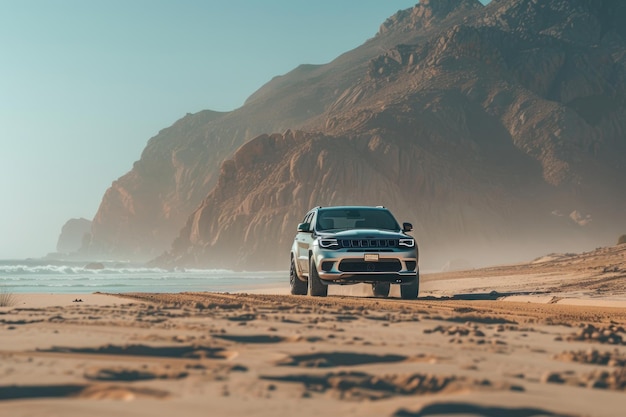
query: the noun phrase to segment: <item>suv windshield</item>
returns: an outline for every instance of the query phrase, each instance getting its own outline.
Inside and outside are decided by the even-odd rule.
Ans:
[[[388,211],[384,209],[366,208],[330,208],[328,209],[320,209],[317,218],[316,230],[321,231],[329,230],[352,229],[379,229],[397,231],[401,229],[392,214]]]

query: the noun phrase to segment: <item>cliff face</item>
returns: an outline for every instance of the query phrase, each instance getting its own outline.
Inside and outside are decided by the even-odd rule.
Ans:
[[[412,221],[426,261],[433,267],[464,255],[485,262],[501,248],[512,260],[562,248],[575,249],[614,241],[616,230],[626,229],[623,211],[626,195],[622,182],[626,177],[626,42],[621,22],[626,21],[626,4],[618,1],[498,0],[485,7],[472,0],[429,0],[387,19],[376,37],[325,66],[304,66],[269,82],[235,112],[211,116],[205,123],[196,123],[200,115],[188,116],[150,142],[140,162],[108,191],[94,225],[94,242],[109,232],[111,247],[157,251],[156,241],[165,243],[185,223],[169,252],[158,259],[161,264],[253,268],[284,268],[294,229],[306,211],[316,205],[349,204],[380,204],[390,207],[401,220]],[[190,159],[174,158],[178,152]],[[137,227],[149,221],[145,231]]]
[[[275,77],[251,96],[241,108],[227,113],[206,111],[188,115],[160,133],[149,141],[140,159],[127,174],[116,180],[106,192],[94,220],[92,239],[82,251],[91,255],[144,261],[150,259],[168,249],[188,217],[216,183],[221,162],[247,141],[261,134],[301,128],[325,112],[345,90],[367,74],[370,59],[380,51],[413,37],[415,31],[405,33],[394,31],[387,34],[379,35],[325,65],[302,65],[286,75]]]
[[[194,115],[188,115],[150,140],[139,161],[135,162],[132,170],[114,182],[105,194],[92,224],[92,239],[83,251],[93,256],[105,255],[112,258],[143,260],[160,254],[164,247],[168,247],[188,215],[210,190],[213,171],[210,164],[217,164],[223,156],[219,149],[211,152],[207,143],[211,139],[218,141],[220,132],[209,134],[208,127],[228,114],[205,111]]]
[[[516,165],[510,169],[484,146],[469,143],[452,145],[446,156],[460,162],[451,166],[443,163],[430,145],[421,141],[422,135],[409,136],[406,131],[389,131],[355,136],[331,136],[289,131],[284,134],[262,135],[242,146],[231,159],[223,162],[218,184],[188,220],[170,252],[159,259],[159,264],[272,269],[284,267],[296,226],[309,208],[320,205],[343,204],[386,205],[403,221],[414,222],[416,236],[432,248],[444,246],[459,248],[473,239],[475,244],[505,238],[528,225],[529,216],[510,221],[525,209],[538,227],[552,226],[549,211],[541,202],[530,202],[531,193],[543,192],[540,167],[511,146],[500,151],[499,156],[508,154],[507,162]],[[471,146],[480,146],[484,152],[481,158],[464,155]],[[531,191],[529,184],[538,187]]]
[[[86,240],[89,239],[89,234],[91,230],[92,221],[82,218],[75,218],[67,221],[63,226],[57,242],[56,249],[58,253],[65,254],[78,251]]]

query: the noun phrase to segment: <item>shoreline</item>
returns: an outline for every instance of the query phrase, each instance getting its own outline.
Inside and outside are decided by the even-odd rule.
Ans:
[[[125,295],[134,294],[177,295],[204,293],[218,295],[222,294],[281,295],[289,295],[289,288],[275,286],[239,290],[231,292],[199,291],[190,291],[167,293],[160,292],[156,293],[147,292],[111,293],[98,292],[88,293],[23,293],[11,294],[15,301],[12,306],[0,307],[0,311],[4,311],[14,308],[30,308],[63,307],[80,305],[93,306],[122,305],[133,303]],[[496,292],[486,293],[469,293],[445,295],[437,295],[421,292],[417,300],[411,301],[415,303],[435,301],[476,301],[485,300],[501,302],[540,304],[552,304],[585,307],[595,307],[626,308],[626,297],[600,296],[593,297],[568,294],[502,294]],[[368,292],[369,287],[356,285],[343,287],[338,286],[329,288],[329,297],[350,297],[367,299],[372,297]],[[380,300],[402,301],[396,291],[392,291],[389,298]],[[314,298],[307,296],[301,297],[323,300],[326,298]]]
[[[57,307],[66,307],[74,305],[101,306],[124,304],[130,304],[129,299],[118,296],[102,293],[84,293],[80,294],[72,293],[17,293],[11,295],[16,302],[10,306],[0,307],[0,311],[5,311],[14,308],[34,308]]]

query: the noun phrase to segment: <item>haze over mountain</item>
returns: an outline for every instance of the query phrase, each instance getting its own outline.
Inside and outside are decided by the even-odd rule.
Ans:
[[[412,221],[422,250],[422,264],[434,268],[453,258],[466,257],[477,264],[520,260],[550,251],[587,249],[590,245],[612,244],[626,227],[623,209],[626,197],[626,67],[626,4],[617,0],[498,0],[486,6],[475,0],[424,0],[413,8],[401,11],[384,22],[376,36],[324,66],[303,65],[261,87],[240,109],[225,113],[206,111],[188,115],[150,140],[139,161],[107,191],[92,225],[92,238],[85,250],[94,255],[145,260],[158,256],[159,265],[242,268],[286,268],[294,228],[308,209],[317,205],[368,204],[389,206],[401,221]]]
[[[86,239],[90,239],[91,221],[83,218],[73,218],[66,222],[63,227],[57,243],[56,250],[57,251],[56,256],[63,256],[66,254],[75,253],[79,251]]]

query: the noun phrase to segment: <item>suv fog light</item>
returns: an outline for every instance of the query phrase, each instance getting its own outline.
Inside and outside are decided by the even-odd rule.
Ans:
[[[334,262],[332,261],[323,261],[321,265],[321,269],[326,272],[328,272],[332,270]]]

